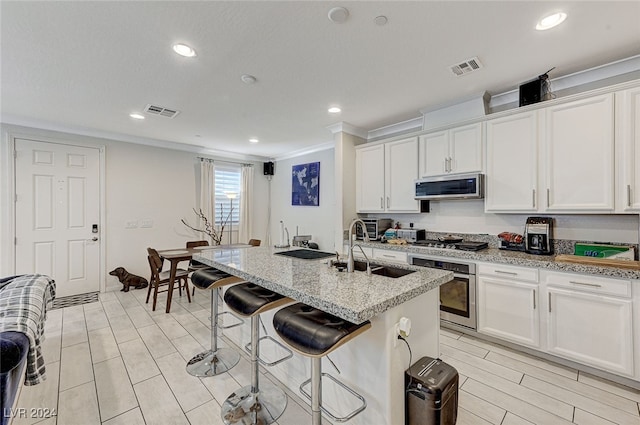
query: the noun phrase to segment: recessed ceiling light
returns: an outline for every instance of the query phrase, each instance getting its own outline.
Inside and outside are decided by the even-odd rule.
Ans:
[[[341,23],[345,22],[348,18],[349,16],[349,12],[346,8],[342,7],[333,7],[328,13],[328,18],[333,22],[337,23]]]
[[[185,57],[195,57],[196,53],[194,49],[187,45],[185,44],[179,43],[173,45],[173,50],[178,54]]]
[[[335,107],[329,107],[328,112],[331,113],[336,114],[341,112],[341,108],[333,106]]]
[[[562,23],[567,17],[566,13],[559,12],[547,16],[541,19],[536,26],[536,30],[546,30],[554,27]]]
[[[260,141],[256,138],[252,138],[248,140],[250,141],[249,142],[253,143],[257,143]]]
[[[248,84],[252,84],[256,82],[257,81],[256,77],[253,76],[248,74],[245,74],[241,76],[241,80],[245,83]]]
[[[145,119],[145,116],[142,115],[137,113],[132,113],[128,115],[131,116],[129,117],[139,120],[141,120]]]

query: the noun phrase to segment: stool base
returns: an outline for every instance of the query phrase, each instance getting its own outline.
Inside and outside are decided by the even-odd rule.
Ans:
[[[218,375],[228,371],[236,365],[239,361],[240,356],[237,351],[229,348],[220,348],[215,352],[208,350],[195,356],[187,363],[186,370],[190,375],[198,377],[206,377]]]
[[[260,383],[260,389],[258,393],[251,393],[251,386],[244,387],[236,391],[226,399],[221,408],[221,415],[225,424],[260,425],[267,425],[273,423],[281,416],[285,409],[287,404],[287,397],[283,390],[276,386],[265,380]]]

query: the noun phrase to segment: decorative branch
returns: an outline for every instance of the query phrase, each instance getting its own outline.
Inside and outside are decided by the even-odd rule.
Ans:
[[[221,202],[220,209],[220,227],[219,232],[215,227],[215,222],[211,223],[201,209],[197,210],[194,207],[193,210],[196,215],[203,224],[204,228],[200,229],[193,226],[188,223],[183,219],[180,220],[184,225],[192,230],[203,233],[209,236],[215,245],[220,245],[223,237],[225,225],[231,217],[233,209],[232,207],[227,215],[223,220],[223,206]]]

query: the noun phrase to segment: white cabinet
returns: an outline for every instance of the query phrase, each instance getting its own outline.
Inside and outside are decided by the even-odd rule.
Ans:
[[[418,174],[418,144],[417,137],[410,138],[356,149],[356,208],[358,212],[419,212],[419,203],[415,200],[414,183]]]
[[[482,122],[420,136],[420,162],[419,171],[421,177],[454,173],[478,172],[482,171]]]
[[[487,168],[485,181],[486,183],[485,212],[536,212],[538,207],[538,128],[537,111],[530,111],[525,113],[521,113],[487,121],[485,125],[486,153]]]
[[[487,265],[479,264],[478,269],[478,293],[477,297],[478,315],[478,332],[534,348],[540,348],[540,336],[538,270],[532,269],[499,265]]]
[[[545,279],[547,286],[546,290],[547,300],[547,352],[614,373],[629,376],[634,374],[633,349],[633,327],[632,300],[630,296],[631,282],[627,280],[611,279],[582,275],[547,272]]]
[[[640,211],[640,87],[616,93],[616,146],[618,157],[617,165],[620,170],[616,206],[619,211],[626,211],[633,212]]]
[[[407,259],[407,253],[402,251],[386,250],[382,249],[374,248],[372,254],[374,259],[382,260],[387,261],[398,262],[406,264],[408,260]]]
[[[356,150],[356,207],[358,212],[380,212],[384,211],[384,196],[385,184],[384,161],[384,145],[380,144],[370,147],[366,147]]]
[[[614,208],[614,113],[613,94],[606,94],[549,107],[540,111],[542,145],[544,150],[545,178],[545,196],[544,207],[547,212],[566,211],[612,212]]]

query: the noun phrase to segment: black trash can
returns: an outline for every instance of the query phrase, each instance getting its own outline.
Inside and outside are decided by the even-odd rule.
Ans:
[[[458,384],[459,378],[457,370],[441,360],[428,357],[423,357],[405,371],[405,425],[455,425],[457,419],[458,399]]]

